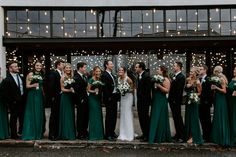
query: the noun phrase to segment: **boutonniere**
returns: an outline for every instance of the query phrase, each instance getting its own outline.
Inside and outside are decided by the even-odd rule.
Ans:
[[[20,77],[24,77],[24,75],[22,74],[20,74]]]
[[[204,79],[203,78],[202,83],[205,83],[207,81]]]
[[[176,80],[176,77],[175,76],[171,79]]]

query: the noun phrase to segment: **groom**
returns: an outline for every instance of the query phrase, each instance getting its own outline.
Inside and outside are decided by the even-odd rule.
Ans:
[[[143,135],[138,138],[142,141],[148,141],[149,127],[150,122],[149,111],[149,107],[151,103],[151,82],[149,74],[145,70],[145,64],[142,62],[138,62],[135,66],[135,70],[138,75],[137,86],[137,104],[139,120],[141,128]]]
[[[117,116],[117,106],[118,96],[116,88],[117,84],[116,81],[116,77],[112,74],[112,70],[114,66],[111,60],[105,60],[104,62],[104,66],[105,70],[101,77],[102,82],[106,85],[103,88],[103,101],[105,105],[106,109],[105,126],[105,138],[110,141],[116,140],[117,136],[115,133],[115,131]]]

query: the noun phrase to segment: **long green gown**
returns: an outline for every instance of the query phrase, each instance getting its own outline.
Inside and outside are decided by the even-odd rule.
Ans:
[[[228,111],[226,98],[226,94],[223,93],[216,90],[215,93],[214,112],[213,120],[212,125],[212,132],[211,134],[212,142],[218,144],[222,146],[229,146],[230,144],[230,131],[229,124]]]
[[[236,143],[236,96],[232,96],[234,89],[235,91],[234,87],[235,85],[233,84],[236,84],[236,80],[232,80],[229,84],[228,86],[228,90],[229,106],[230,110],[229,111],[229,117],[230,127],[231,141],[231,145],[233,145],[233,147]]]
[[[193,102],[189,104],[188,103],[188,98],[190,95],[192,93],[197,91],[196,87],[192,86],[193,87],[185,88],[185,89],[187,93],[187,101],[185,111],[185,137],[187,141],[190,137],[192,137],[193,143],[196,144],[202,144],[203,142],[202,134],[201,132],[199,119],[199,115],[198,111],[199,103],[197,102]]]
[[[9,129],[8,125],[9,127],[8,122],[8,116],[7,107],[5,103],[3,102],[1,96],[0,99],[0,140],[3,140],[9,138],[9,131],[8,127]]]
[[[76,138],[75,122],[75,118],[74,105],[72,99],[72,93],[67,93],[65,92],[61,94],[60,110],[59,126],[59,132],[58,139],[65,140],[75,140]]]
[[[103,140],[104,138],[104,132],[103,123],[102,112],[101,101],[101,97],[100,92],[97,96],[95,93],[90,93],[89,96],[88,100],[89,106],[89,140]],[[92,84],[94,81],[92,77],[88,82],[90,84]]]
[[[41,79],[39,82],[39,87],[38,89],[34,88],[29,89],[27,97],[26,107],[25,111],[23,127],[22,135],[22,139],[25,140],[38,140],[42,138],[43,136],[44,126],[44,112],[43,99],[43,95],[42,86],[43,82]]]
[[[149,143],[151,144],[155,143],[170,142],[171,140],[170,126],[169,122],[168,107],[168,103],[167,99],[166,94],[162,92],[158,89],[153,89],[153,99],[151,111],[150,132],[149,130]]]

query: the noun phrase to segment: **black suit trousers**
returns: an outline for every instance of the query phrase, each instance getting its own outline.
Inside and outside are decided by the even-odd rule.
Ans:
[[[112,94],[111,98],[105,102],[104,101],[106,109],[105,126],[105,136],[108,137],[112,136],[116,133],[115,132],[117,117],[117,98],[116,94]]]
[[[170,107],[172,111],[172,114],[173,118],[176,131],[176,133],[175,138],[180,139],[184,139],[184,127],[183,120],[181,114],[181,104],[183,103],[178,102],[180,103],[170,102]]]
[[[150,121],[149,110],[149,104],[146,103],[149,101],[141,100],[138,98],[137,103],[138,114],[140,126],[142,131],[143,135],[144,138],[148,138],[149,134]]]
[[[59,127],[59,120],[60,104],[60,100],[61,96],[59,93],[58,96],[57,94],[51,104],[51,111],[49,123],[49,138],[56,138],[58,137]]]
[[[207,141],[208,142],[210,141],[211,129],[211,119],[210,110],[211,104],[203,104],[205,103],[199,105],[199,116],[202,127],[203,133],[203,139]]]
[[[85,100],[82,102],[77,102],[77,132],[78,136],[86,136],[84,137],[88,136],[88,130],[89,114],[89,107],[88,102],[89,101]]]

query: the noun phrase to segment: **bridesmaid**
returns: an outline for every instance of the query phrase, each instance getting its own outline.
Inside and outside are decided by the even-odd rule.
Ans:
[[[38,140],[42,138],[43,136],[44,126],[44,115],[43,96],[43,80],[42,63],[38,61],[37,61],[34,66],[34,67],[33,71],[28,74],[26,80],[26,87],[28,90],[27,100],[26,105],[24,119],[22,135],[22,139],[25,140]]]
[[[153,98],[151,112],[151,119],[149,137],[149,143],[151,144],[155,143],[170,142],[171,140],[170,126],[169,122],[168,107],[168,101],[166,95],[169,92],[170,88],[170,81],[168,78],[167,72],[167,68],[164,66],[159,66],[161,67],[157,68],[157,74],[163,76],[164,78],[164,82],[161,84],[154,83],[152,92]]]
[[[226,87],[228,83],[227,79],[223,73],[223,68],[220,66],[216,66],[214,69],[213,74],[219,77],[220,79],[220,84],[219,86],[213,85],[211,87],[212,90],[215,90],[214,107],[214,113],[212,125],[212,132],[211,134],[212,142],[218,144],[222,146],[229,146],[230,144],[230,131],[229,124],[228,113],[226,97]]]
[[[9,138],[9,131],[8,126],[9,128],[8,121],[8,113],[7,106],[3,99],[2,93],[4,92],[0,83],[0,140],[3,140]],[[1,83],[1,79],[0,81]]]
[[[229,102],[230,110],[229,115],[230,113],[230,125],[231,141],[231,145],[234,146],[235,146],[236,142],[236,68],[235,66],[233,73],[234,77],[229,84],[228,87]]]
[[[61,140],[74,140],[76,139],[75,120],[75,116],[74,105],[72,101],[72,98],[74,91],[73,87],[72,89],[73,77],[71,64],[67,63],[66,63],[64,67],[64,73],[61,78],[61,92],[62,90],[60,106],[59,121],[59,133],[58,138]]]
[[[92,84],[96,81],[100,81],[101,72],[101,68],[97,66],[96,65],[93,69],[93,74],[92,78],[89,79],[88,84],[88,88],[89,96],[88,100],[89,104],[89,140],[103,140],[104,138],[103,118],[102,116],[101,97],[101,88],[96,88],[94,89]]]
[[[187,99],[185,113],[185,134],[187,141],[188,144],[202,144],[203,142],[202,134],[201,132],[199,120],[198,108],[199,102],[201,100],[194,102],[190,101],[189,98],[190,94],[196,93],[198,97],[201,93],[201,84],[197,76],[199,72],[197,68],[191,68],[189,77],[186,80],[186,85],[185,90],[187,94]]]

